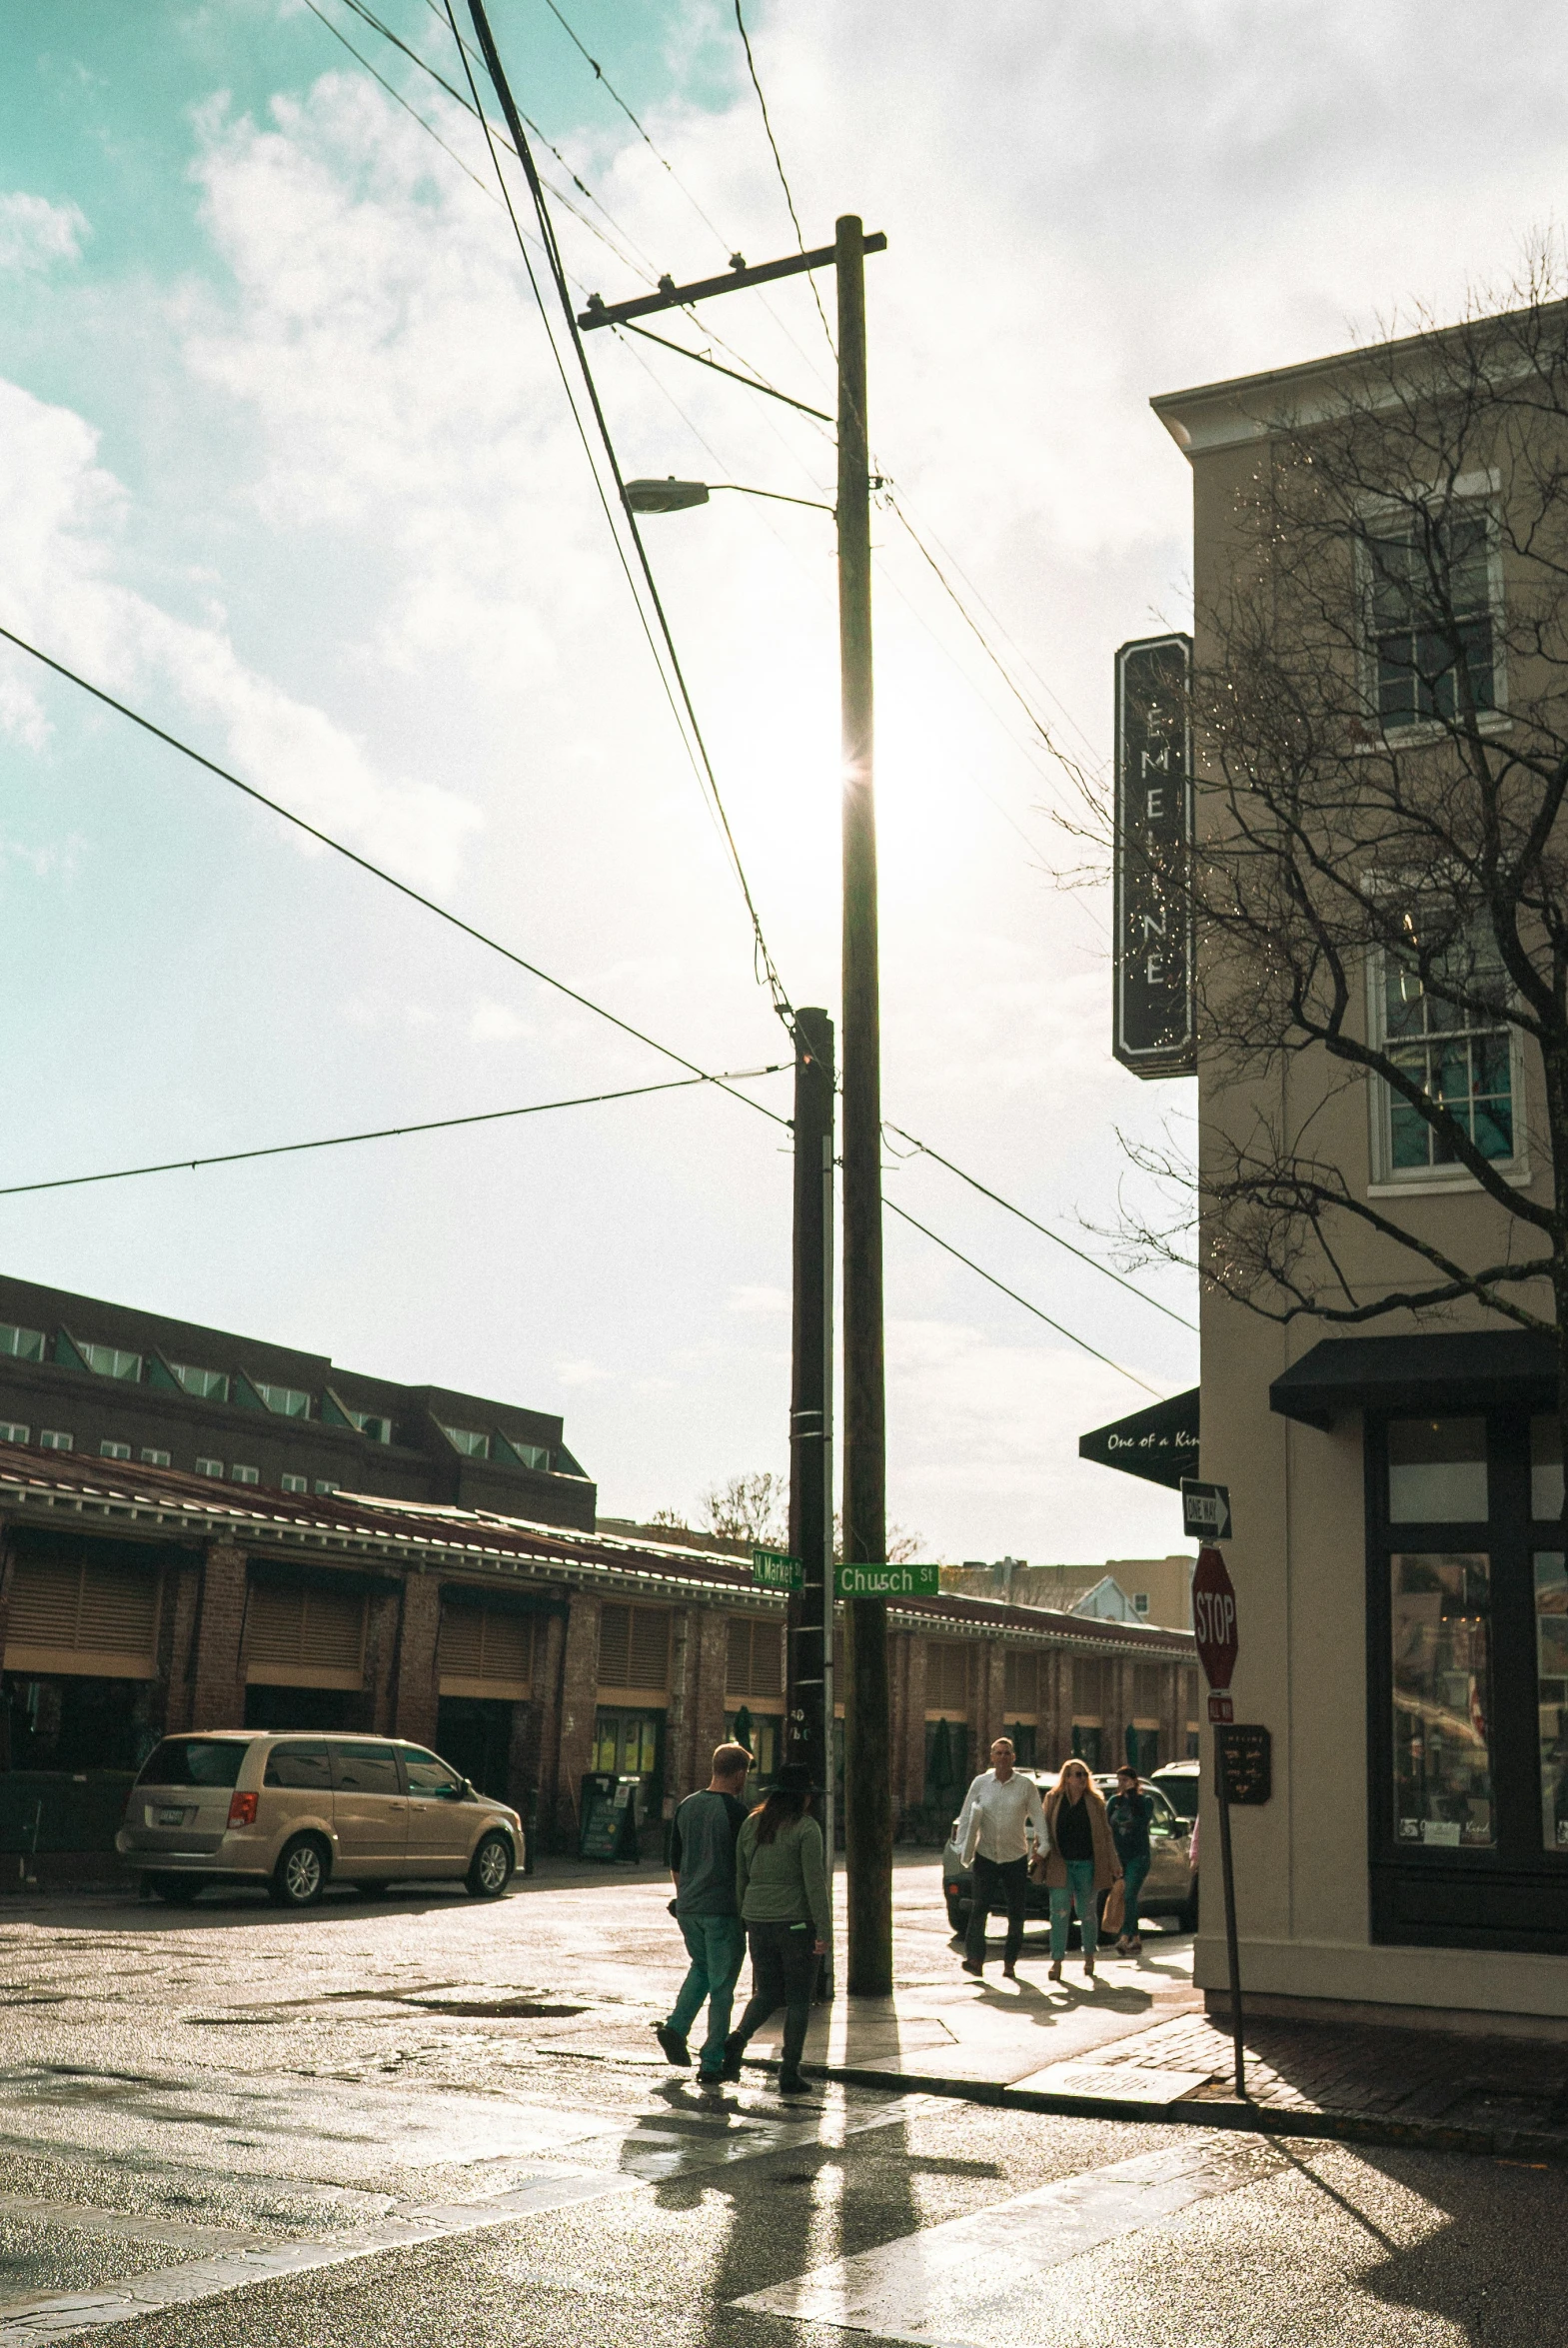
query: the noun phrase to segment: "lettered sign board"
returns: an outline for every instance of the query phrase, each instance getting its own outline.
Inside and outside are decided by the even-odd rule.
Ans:
[[[1144,1079],[1195,1074],[1195,927],[1187,876],[1194,829],[1190,711],[1191,639],[1182,634],[1124,644],[1116,654],[1113,1054],[1123,1066]]]

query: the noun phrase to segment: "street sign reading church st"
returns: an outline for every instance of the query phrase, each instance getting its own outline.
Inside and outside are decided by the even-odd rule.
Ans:
[[[1191,640],[1182,634],[1124,644],[1116,654],[1113,1054],[1131,1072],[1145,1079],[1195,1074],[1195,936],[1185,871],[1192,840],[1192,767],[1189,707]]]

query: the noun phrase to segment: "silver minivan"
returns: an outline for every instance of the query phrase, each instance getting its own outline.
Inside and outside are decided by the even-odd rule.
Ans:
[[[433,1751],[404,1740],[347,1732],[270,1733],[217,1729],[166,1737],[142,1765],[115,1846],[145,1885],[171,1904],[192,1903],[206,1882],[265,1884],[275,1903],[292,1908],[313,1905],[333,1876],[354,1882],[370,1894],[398,1879],[462,1879],[473,1897],[500,1897],[524,1854],[524,1830],[517,1812],[486,1796]]]

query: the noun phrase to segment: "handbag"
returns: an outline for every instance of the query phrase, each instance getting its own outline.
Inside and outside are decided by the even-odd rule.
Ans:
[[[1107,1895],[1102,1920],[1102,1930],[1107,1934],[1119,1934],[1123,1927],[1125,1912],[1124,1882],[1119,1876],[1112,1885]]]

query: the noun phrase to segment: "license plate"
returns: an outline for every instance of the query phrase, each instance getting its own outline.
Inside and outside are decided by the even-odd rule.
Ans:
[[[160,1808],[157,1813],[157,1823],[162,1826],[177,1826],[183,1823],[185,1813],[183,1808]]]

